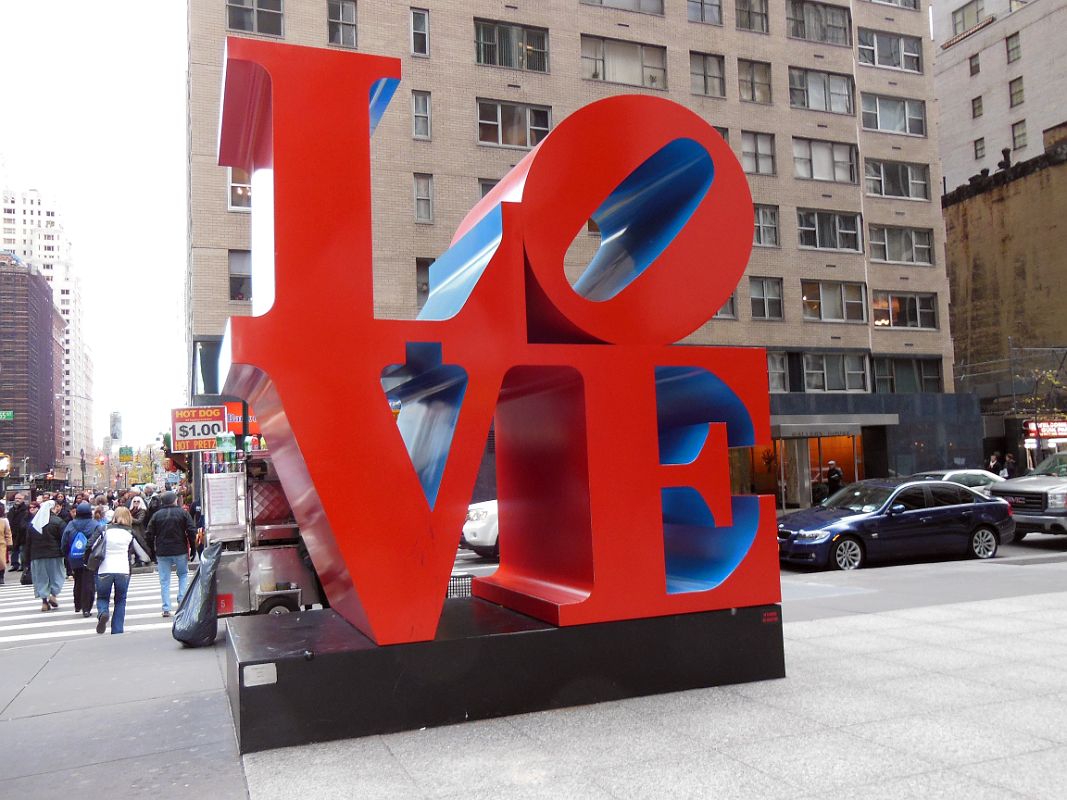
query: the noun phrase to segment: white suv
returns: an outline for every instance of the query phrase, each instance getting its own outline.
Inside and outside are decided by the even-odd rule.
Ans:
[[[461,547],[473,551],[482,557],[499,560],[498,525],[498,505],[497,500],[490,500],[469,505],[467,516],[462,529]]]

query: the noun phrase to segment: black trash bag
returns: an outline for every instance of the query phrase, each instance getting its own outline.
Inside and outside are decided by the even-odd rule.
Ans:
[[[200,564],[175,615],[172,630],[172,637],[187,647],[199,647],[212,645],[216,638],[218,630],[217,597],[217,570],[222,546],[222,542],[216,542],[205,549],[201,555]]]

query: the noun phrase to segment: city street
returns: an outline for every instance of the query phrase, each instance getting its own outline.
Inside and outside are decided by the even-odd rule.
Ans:
[[[1067,654],[1067,537],[1033,536],[1020,545],[1007,544],[994,561],[944,560],[876,567],[849,573],[785,571],[782,576],[788,678],[784,680],[687,692],[434,729],[238,756],[223,682],[224,637],[212,649],[182,650],[158,619],[155,576],[137,575],[131,608],[130,636],[86,636],[91,620],[62,621],[70,610],[42,614],[26,604],[29,587],[5,586],[0,601],[0,737],[8,746],[3,795],[24,796],[68,784],[115,798],[148,796],[420,798],[843,797],[1062,798],[1067,792],[1067,692],[1061,669]],[[495,566],[461,551],[456,569],[483,572]]]

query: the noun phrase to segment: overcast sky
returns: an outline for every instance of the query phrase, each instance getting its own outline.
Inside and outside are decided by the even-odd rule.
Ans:
[[[57,199],[82,281],[85,327],[94,360],[94,442],[97,447],[107,432],[110,411],[122,412],[125,444],[146,444],[169,427],[169,409],[183,403],[186,371],[183,314],[184,273],[186,264],[186,140],[185,135],[186,3],[179,0],[103,0],[0,0],[0,47],[5,67],[0,82],[0,170],[14,189],[35,188]]]

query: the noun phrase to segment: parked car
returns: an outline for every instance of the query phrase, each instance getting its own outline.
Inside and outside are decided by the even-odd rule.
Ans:
[[[497,500],[490,500],[469,505],[466,520],[463,525],[460,547],[473,551],[482,557],[499,560],[498,525],[498,507]]]
[[[778,534],[780,560],[785,563],[802,564],[848,570],[860,568],[870,560],[948,553],[968,554],[982,560],[995,556],[1000,542],[1015,531],[1011,506],[1003,500],[987,497],[954,482],[908,479],[868,479],[849,485],[815,507],[787,515],[780,519]]]
[[[1032,532],[1056,534],[1067,534],[1067,453],[1057,453],[1045,459],[1031,472],[1025,476],[1006,480],[998,483],[991,490],[992,496],[1003,499],[1010,503],[1014,511],[1016,526],[1015,540],[1019,541]]]
[[[993,484],[1003,482],[1004,478],[983,469],[951,469],[926,471],[909,476],[913,479],[940,480],[955,482],[973,489],[986,497],[990,497],[990,489]]]

